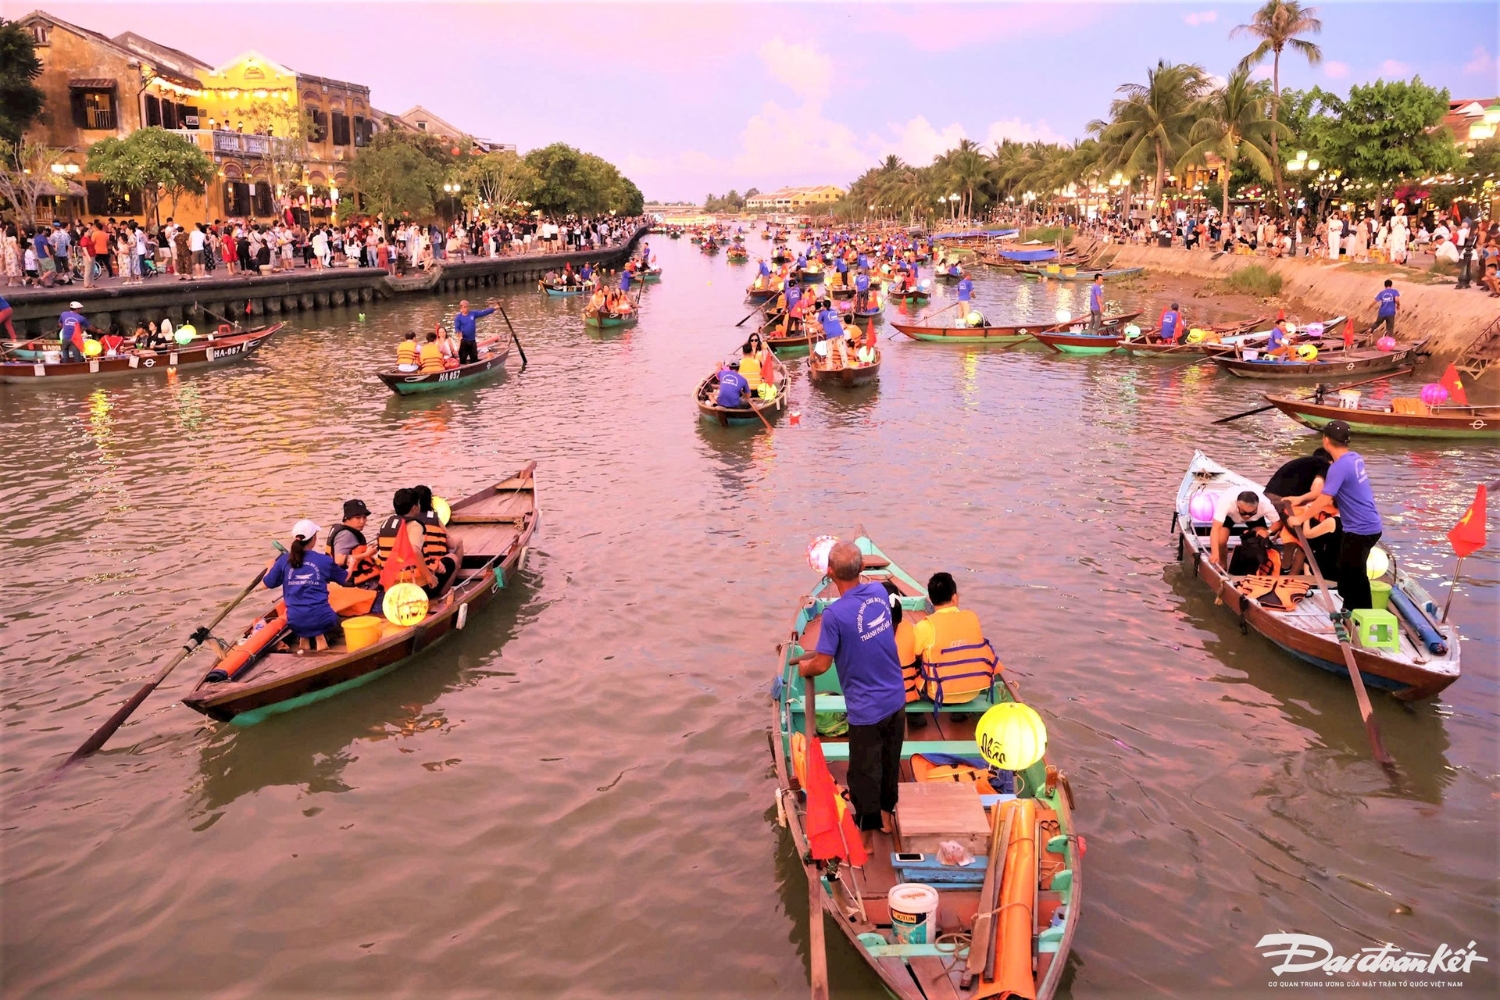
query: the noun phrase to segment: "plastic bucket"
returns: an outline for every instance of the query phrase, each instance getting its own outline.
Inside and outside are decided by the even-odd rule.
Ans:
[[[381,639],[383,618],[371,615],[365,615],[346,619],[341,623],[346,645],[350,651],[361,649],[375,644]]]
[[[893,887],[888,894],[888,902],[892,923],[894,939],[900,944],[927,944],[936,942],[936,913],[940,902],[938,892],[929,886],[917,883],[902,883]]]
[[[1261,353],[1256,349],[1248,349],[1248,348],[1243,351],[1243,360],[1248,361],[1255,361],[1259,359]]]
[[[1388,610],[1389,601],[1392,588],[1390,583],[1378,580],[1371,580],[1370,585],[1372,610]]]

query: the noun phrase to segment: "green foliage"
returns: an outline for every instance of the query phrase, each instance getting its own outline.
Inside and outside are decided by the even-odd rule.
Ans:
[[[464,203],[471,207],[501,206],[531,200],[539,179],[531,165],[514,151],[504,150],[464,158],[455,173],[455,177],[462,186]]]
[[[1124,96],[1111,104],[1111,122],[1099,132],[1101,140],[1117,144],[1117,159],[1123,171],[1131,175],[1154,170],[1153,197],[1160,200],[1168,172],[1168,166],[1188,145],[1188,137],[1197,120],[1200,102],[1208,91],[1208,78],[1202,67],[1185,64],[1169,65],[1164,60],[1148,71],[1146,84],[1126,84],[1118,89]]]
[[[378,133],[373,142],[355,158],[352,164],[353,181],[364,200],[365,211],[391,218],[406,216],[421,218],[432,214],[434,205],[452,165],[452,156],[434,136],[394,129]]]
[[[1232,72],[1222,87],[1216,88],[1200,100],[1196,113],[1198,117],[1189,134],[1193,144],[1181,154],[1178,170],[1189,164],[1204,163],[1209,152],[1218,155],[1231,175],[1239,167],[1247,165],[1264,180],[1274,180],[1272,140],[1276,136],[1292,139],[1290,128],[1267,117],[1267,109],[1271,99],[1269,85],[1252,82],[1247,69],[1239,68]],[[1229,183],[1221,187],[1223,217],[1229,217]]]
[[[1315,89],[1313,96],[1326,113],[1311,119],[1309,131],[1325,166],[1341,170],[1345,175],[1387,186],[1404,176],[1413,178],[1451,170],[1462,162],[1448,129],[1435,129],[1448,109],[1449,91],[1428,87],[1417,76],[1410,81],[1379,82],[1351,88],[1347,100]]]
[[[152,206],[153,215],[159,214],[159,195],[164,192],[171,200],[174,214],[178,197],[185,193],[203,194],[215,171],[213,161],[190,140],[158,127],[137,129],[124,139],[112,137],[95,142],[88,151],[86,169],[117,192],[141,191]]]
[[[14,22],[0,19],[0,140],[11,143],[19,143],[24,133],[41,114],[45,100],[44,92],[34,83],[43,69],[35,53],[33,40],[30,34]]]
[[[1282,277],[1258,264],[1253,264],[1233,272],[1221,282],[1227,291],[1264,298],[1268,298],[1279,294],[1282,288]]]
[[[728,193],[721,197],[717,197],[711,194],[706,196],[704,204],[704,211],[710,213],[717,213],[730,214],[743,212],[746,200],[750,195],[741,196],[732,188]]]
[[[1060,238],[1064,247],[1072,243],[1075,233],[1073,229],[1061,227],[1038,227],[1023,230],[1020,236],[1021,241],[1026,242],[1034,240],[1047,244],[1056,243]]]
[[[638,214],[644,206],[644,197],[634,183],[620,174],[616,167],[601,158],[562,143],[556,143],[527,153],[525,159],[538,178],[532,201],[537,208],[547,212],[591,214],[612,211],[624,215]]]

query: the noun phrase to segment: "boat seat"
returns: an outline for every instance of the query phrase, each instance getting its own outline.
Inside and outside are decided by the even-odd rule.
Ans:
[[[963,712],[984,712],[996,704],[986,695],[982,695],[970,701],[956,704],[945,704],[939,710],[932,702],[925,699],[907,703],[905,710],[908,714],[918,714],[936,711],[952,713]],[[815,712],[847,712],[845,699],[842,695],[824,694],[820,689],[815,706]]]
[[[904,741],[902,748],[902,760],[908,759],[915,754],[941,754],[974,755],[978,752],[977,744],[972,740]],[[845,742],[830,742],[825,740],[821,743],[825,758],[829,762],[841,761],[846,763],[849,758],[849,744]]]

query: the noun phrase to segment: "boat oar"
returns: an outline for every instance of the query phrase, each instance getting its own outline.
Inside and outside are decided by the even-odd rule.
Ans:
[[[761,306],[757,305],[755,309],[735,325],[736,329],[740,327],[747,321],[758,313],[762,311]]]
[[[1373,709],[1353,652],[1342,623],[1335,621],[1334,628],[1353,687],[1375,759],[1389,770],[1394,768],[1394,761],[1384,748],[1373,713]],[[1301,525],[1295,527],[1295,535],[1316,581],[1320,603],[1332,619],[1335,611],[1326,583]]]
[[[972,929],[966,968],[960,982],[964,989],[970,988],[976,976],[988,969],[993,980],[993,964],[989,959],[995,943],[994,921],[998,907],[998,902],[1015,810],[1008,810],[1002,824],[999,818],[1000,805],[994,807],[995,812],[986,872],[981,891],[980,904]]]
[[[828,1000],[829,988],[820,879],[815,862],[808,872],[809,898],[809,968],[812,1000]],[[804,703],[805,733],[809,749],[816,739],[815,694],[814,678],[804,677],[805,697]]]
[[[210,638],[212,630],[247,596],[260,584],[269,567],[260,570],[248,585],[226,604],[208,625],[200,627],[192,633],[180,652],[173,657],[154,678],[144,685],[73,753],[57,770],[62,769],[76,761],[97,751],[143,702],[146,698],[171,672],[181,662],[199,646]]]
[[[505,321],[510,331],[513,340],[521,356],[522,362],[521,372],[525,370],[528,364],[528,360],[524,349],[520,343],[513,326],[502,305],[500,309],[502,317]]]
[[[1361,381],[1341,386],[1334,387],[1334,391],[1353,388],[1405,374],[1410,374],[1412,369],[1406,368]],[[1277,408],[1273,405],[1266,405],[1212,421],[1213,425],[1219,425],[1234,421],[1243,417],[1268,411]]]

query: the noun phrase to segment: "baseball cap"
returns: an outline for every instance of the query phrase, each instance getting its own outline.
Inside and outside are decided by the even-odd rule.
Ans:
[[[343,515],[346,519],[358,516],[367,516],[371,513],[365,503],[359,499],[352,499],[345,502],[343,506]]]
[[[81,301],[74,300],[69,302],[69,308],[76,310],[83,308]]]
[[[306,540],[310,539],[318,533],[321,529],[313,520],[303,518],[294,524],[292,530],[292,534],[294,538],[299,538]]]
[[[1323,435],[1330,440],[1338,444],[1347,445],[1350,439],[1350,427],[1344,420],[1334,420],[1323,426]]]

